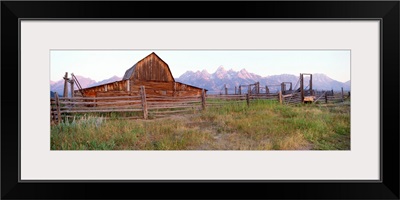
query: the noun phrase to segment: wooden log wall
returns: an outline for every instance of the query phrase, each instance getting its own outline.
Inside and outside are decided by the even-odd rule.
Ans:
[[[111,83],[101,85],[83,89],[82,92],[84,93],[85,97],[96,97],[97,95],[97,93],[107,92],[122,91],[128,91],[128,80],[121,80],[123,81],[118,81]],[[75,96],[81,96],[80,92],[77,89],[75,92]]]
[[[138,94],[142,85],[146,87],[146,93],[151,95],[170,96],[200,96],[203,89],[192,86],[178,82],[169,82],[147,81],[132,81],[130,87],[132,91],[133,95],[134,95]]]
[[[124,96],[128,95],[133,96],[140,95],[140,86],[145,86],[147,94],[153,95],[168,96],[201,96],[202,89],[182,83],[178,82],[170,82],[148,81],[138,81],[125,80],[84,89],[83,90],[85,97],[93,97],[120,96]],[[75,91],[75,96],[81,96],[79,91]]]
[[[131,78],[130,79],[134,81],[156,81],[173,82],[174,80],[172,74],[169,69],[168,65],[163,61],[156,55],[152,53],[148,56],[138,62],[135,67],[134,71]]]

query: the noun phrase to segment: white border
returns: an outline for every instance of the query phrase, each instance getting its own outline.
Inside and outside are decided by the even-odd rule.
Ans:
[[[205,179],[222,180],[242,179],[259,180],[379,180],[379,41],[379,20],[361,21],[30,21],[21,21],[21,180],[181,180],[201,180]],[[49,49],[237,49],[352,49],[351,70],[352,91],[351,119],[351,151],[50,151],[49,108]],[[362,98],[367,92],[370,98]]]

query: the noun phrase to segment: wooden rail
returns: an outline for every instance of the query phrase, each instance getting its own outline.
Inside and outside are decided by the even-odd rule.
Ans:
[[[151,117],[160,117],[175,114],[193,112],[198,110],[205,109],[205,103],[206,98],[205,96],[205,91],[202,96],[193,96],[189,97],[181,96],[163,96],[147,95],[144,86],[142,86],[139,95],[135,96],[100,97],[76,97],[72,98],[66,97],[58,97],[58,94],[55,94],[55,97],[50,99],[50,114],[52,123],[60,123],[64,117],[64,119],[71,118],[74,114],[85,113],[98,113],[102,114],[118,112],[130,113],[134,113],[135,117],[126,117],[129,118],[137,118],[148,119]]]
[[[168,116],[172,114],[193,113],[200,110],[204,110],[208,107],[222,106],[228,104],[240,104],[250,106],[256,101],[263,99],[279,101],[283,104],[290,105],[302,103],[301,94],[296,93],[285,95],[280,94],[282,93],[256,94],[218,95],[206,95],[204,91],[198,96],[165,96],[147,95],[144,86],[142,86],[139,95],[135,96],[98,97],[59,97],[56,92],[54,98],[50,98],[50,118],[52,123],[60,123],[63,119],[71,118],[73,115],[81,113],[118,113],[131,113],[135,116],[125,117],[131,119],[141,118],[145,119]],[[336,103],[341,102],[351,97],[342,95],[332,96],[328,96],[326,92],[318,97],[319,103]]]

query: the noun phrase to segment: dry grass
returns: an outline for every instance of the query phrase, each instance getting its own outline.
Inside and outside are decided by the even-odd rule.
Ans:
[[[274,101],[261,100],[252,102],[250,108],[244,103],[227,104],[221,107],[209,108],[200,113],[150,120],[105,120],[100,117],[85,117],[51,127],[51,150],[65,150],[69,149],[80,150],[101,149],[116,150],[307,150],[311,149],[320,150],[350,150],[350,106],[330,107],[322,107],[314,105],[304,105],[296,107],[281,105]]]

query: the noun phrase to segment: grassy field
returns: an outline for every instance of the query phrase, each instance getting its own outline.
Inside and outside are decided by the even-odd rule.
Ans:
[[[350,106],[339,106],[305,105],[293,106],[281,105],[275,101],[265,100],[251,102],[250,108],[244,103],[227,104],[221,107],[208,107],[205,111],[160,119],[144,120],[131,120],[105,119],[94,116],[82,116],[68,122],[64,122],[51,127],[51,150],[58,150],[350,150]]]

